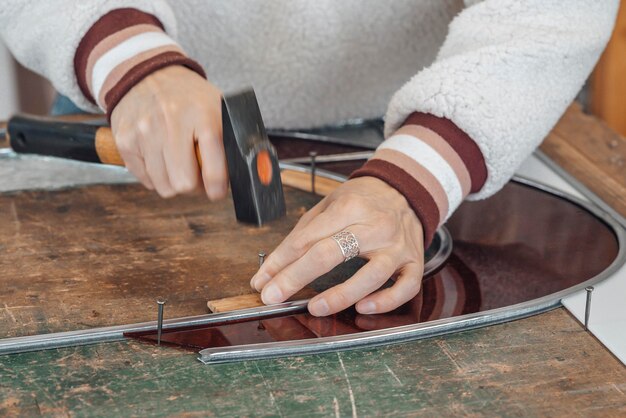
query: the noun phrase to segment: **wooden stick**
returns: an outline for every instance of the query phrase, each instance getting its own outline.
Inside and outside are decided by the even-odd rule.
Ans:
[[[289,170],[283,170],[281,173],[281,177],[283,185],[292,187],[301,190],[311,192],[311,177],[310,173],[300,172]],[[329,194],[342,184],[341,182],[335,180],[319,177],[316,178],[315,189],[317,195],[326,196]]]
[[[207,301],[207,306],[212,313],[217,313],[250,308],[265,306],[262,301],[259,293],[241,295],[214,300]],[[296,300],[309,299],[315,296],[317,293],[313,290],[309,288],[304,288],[288,300]]]

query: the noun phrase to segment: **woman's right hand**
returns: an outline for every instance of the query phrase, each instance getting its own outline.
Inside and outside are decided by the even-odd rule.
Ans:
[[[181,66],[170,66],[157,71],[143,79],[124,96],[112,112],[111,124],[117,147],[128,169],[149,189],[156,190],[161,197],[167,198],[194,191],[204,185],[204,190],[211,201],[226,197],[228,178],[222,139],[221,92],[213,85],[193,71]],[[198,163],[195,151],[197,142],[203,166]]]

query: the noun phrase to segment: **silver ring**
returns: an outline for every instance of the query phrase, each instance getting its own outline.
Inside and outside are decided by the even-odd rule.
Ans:
[[[331,237],[338,245],[341,250],[342,254],[344,258],[344,262],[346,262],[353,258],[358,256],[360,252],[359,244],[354,234],[346,230],[344,230],[336,234]]]

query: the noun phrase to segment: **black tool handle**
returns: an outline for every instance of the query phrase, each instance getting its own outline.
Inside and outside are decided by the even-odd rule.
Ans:
[[[20,153],[35,154],[65,158],[89,162],[101,162],[96,149],[96,138],[98,131],[102,127],[83,123],[73,123],[32,116],[16,115],[8,121],[7,131],[13,151]]]

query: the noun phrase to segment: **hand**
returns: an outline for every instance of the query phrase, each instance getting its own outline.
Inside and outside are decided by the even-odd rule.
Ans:
[[[423,229],[417,217],[403,196],[384,182],[372,177],[363,177],[347,181],[303,216],[294,229],[267,259],[251,281],[251,286],[261,292],[263,303],[270,304],[282,302],[305,286],[343,261],[341,250],[331,236],[346,229],[355,235],[360,246],[361,256],[369,261],[353,277],[315,297],[309,302],[308,309],[312,315],[323,316],[335,313],[355,304],[358,312],[364,314],[381,313],[391,311],[414,297],[420,290],[423,268]],[[399,274],[394,286],[376,292],[395,273]]]
[[[155,72],[141,81],[126,94],[111,113],[111,124],[117,147],[128,169],[149,189],[154,189],[164,198],[192,191],[200,187],[202,180],[207,196],[212,200],[223,198],[227,191],[227,171],[222,140],[221,103],[221,91],[193,71],[181,66],[170,66]],[[195,152],[195,143],[197,141],[202,161],[201,170]]]

